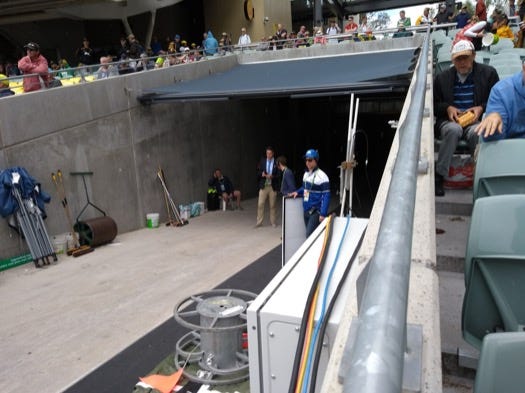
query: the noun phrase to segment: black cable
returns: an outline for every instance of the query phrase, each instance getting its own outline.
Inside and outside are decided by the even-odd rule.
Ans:
[[[315,390],[317,375],[321,353],[323,345],[325,331],[328,325],[329,319],[341,290],[349,273],[355,259],[363,241],[366,230],[365,228],[357,245],[351,257],[350,258],[346,268],[331,299],[319,332],[319,338],[316,344],[316,349],[312,366],[311,378],[309,384],[309,393],[315,393]]]
[[[312,304],[314,296],[322,274],[327,257],[330,242],[331,242],[334,219],[333,216],[325,230],[328,232],[326,243],[316,275],[310,289],[303,314],[295,355],[289,387],[288,393],[294,393],[296,386],[299,372],[299,368],[304,344],[308,319],[308,314]]]

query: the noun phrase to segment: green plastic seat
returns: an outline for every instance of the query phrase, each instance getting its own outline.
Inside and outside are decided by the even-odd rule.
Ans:
[[[496,333],[486,335],[483,341],[480,358],[475,380],[474,393],[522,393],[525,388],[525,332],[517,333]]]
[[[482,197],[506,194],[525,194],[525,139],[520,138],[481,143],[476,166],[473,187],[473,197],[474,201]]]
[[[525,323],[525,195],[501,195],[477,199],[474,205],[467,246],[465,265],[465,273],[466,291],[464,297],[462,313],[462,329],[464,340],[479,349],[484,336],[489,333],[501,331],[522,331]]]

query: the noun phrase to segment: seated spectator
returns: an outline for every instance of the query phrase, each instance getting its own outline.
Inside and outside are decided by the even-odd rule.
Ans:
[[[108,64],[112,61],[111,57],[108,57],[104,56],[100,58],[100,66],[96,74],[96,79],[105,79],[114,76],[118,76],[119,72],[115,66],[110,64]]]
[[[48,64],[47,60],[40,54],[40,48],[38,44],[33,42],[30,42],[24,46],[26,50],[27,55],[21,58],[18,63],[18,68],[25,74],[38,74],[36,75],[28,76],[23,78],[23,88],[24,92],[36,91],[42,88],[41,79],[42,78],[44,82],[49,79]]]
[[[403,26],[401,26],[397,29],[399,30],[393,34],[393,38],[409,37],[414,35],[412,34],[414,33],[407,31],[406,32],[406,28]]]
[[[61,78],[69,78],[74,76],[74,72],[72,71],[70,66],[66,59],[60,59],[59,64],[60,70],[59,74]]]
[[[453,41],[453,45],[460,41],[466,40],[472,42],[474,46],[475,50],[481,49],[482,43],[482,38],[484,34],[484,30],[486,25],[486,21],[479,21],[478,16],[473,16],[469,22],[464,28],[457,32]]]
[[[509,26],[509,20],[507,15],[503,14],[499,16],[498,16],[494,23],[493,28],[495,27],[496,29],[496,33],[499,37],[500,38],[508,38],[512,40],[514,40],[514,34],[512,30]]]
[[[487,114],[475,130],[477,134],[481,136],[484,141],[489,141],[512,138],[525,138],[525,89],[524,85],[525,75],[525,63],[522,70],[511,77],[503,79],[494,85],[490,93],[486,109]]]
[[[0,74],[0,98],[10,96],[16,94],[8,87],[10,87],[10,83],[5,74]]]
[[[321,44],[323,45],[327,43],[326,37],[324,37],[323,32],[321,27],[315,27],[314,29],[315,33],[314,40],[314,44]]]
[[[269,41],[266,37],[262,37],[256,48],[257,51],[265,51],[269,49]]]
[[[463,40],[458,42],[452,47],[451,58],[453,67],[439,73],[434,80],[434,113],[436,117],[435,130],[440,137],[441,141],[435,169],[435,196],[441,196],[445,194],[443,185],[444,179],[448,174],[451,161],[460,139],[466,140],[472,155],[478,142],[478,137],[475,131],[480,118],[485,110],[491,89],[499,80],[496,70],[491,66],[475,62],[475,52],[473,44],[469,41]],[[464,122],[460,119],[464,113],[470,113],[470,121]]]
[[[188,48],[187,42],[186,40],[182,40],[181,43],[180,47],[179,52],[182,53],[186,52],[186,48],[189,52],[189,46]]]
[[[222,196],[224,202],[233,209],[233,206],[230,205],[230,203],[234,198],[236,201],[236,205],[238,210],[243,210],[241,203],[241,192],[235,189],[232,183],[229,178],[223,175],[220,169],[216,169],[213,174],[213,176],[208,182],[208,186],[216,188],[218,194]]]

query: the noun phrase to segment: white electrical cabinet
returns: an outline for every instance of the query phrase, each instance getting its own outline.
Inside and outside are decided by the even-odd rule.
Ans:
[[[247,319],[250,377],[250,393],[282,393],[288,391],[292,369],[294,361],[301,323],[308,295],[318,269],[318,264],[323,245],[326,228],[326,219],[288,261],[283,268],[252,303],[247,310]],[[326,263],[320,282],[319,300],[316,308],[315,321],[321,315],[322,301],[325,291],[328,274],[333,265],[339,246],[341,246],[327,292],[328,305],[348,264],[354,262],[350,260],[368,224],[368,219],[349,218],[334,218],[332,239],[329,245]],[[329,319],[323,342],[324,346],[317,374],[317,388],[321,386],[327,362],[351,285],[345,282]],[[348,226],[345,234],[348,219]]]

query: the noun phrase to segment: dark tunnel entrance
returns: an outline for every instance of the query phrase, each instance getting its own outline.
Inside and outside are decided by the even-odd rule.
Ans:
[[[299,99],[284,98],[273,100],[269,107],[277,108],[273,130],[269,130],[271,144],[275,149],[277,155],[284,154],[287,158],[289,166],[294,172],[297,185],[300,185],[304,169],[303,155],[308,148],[318,148],[320,155],[319,167],[331,178],[332,200],[339,201],[340,171],[339,167],[345,157],[348,133],[349,107],[350,96],[330,96]],[[354,169],[352,215],[358,217],[369,217],[396,130],[388,122],[392,120],[398,121],[405,98],[405,93],[397,92],[378,95],[356,95],[360,102],[355,139],[355,158],[359,165]]]

